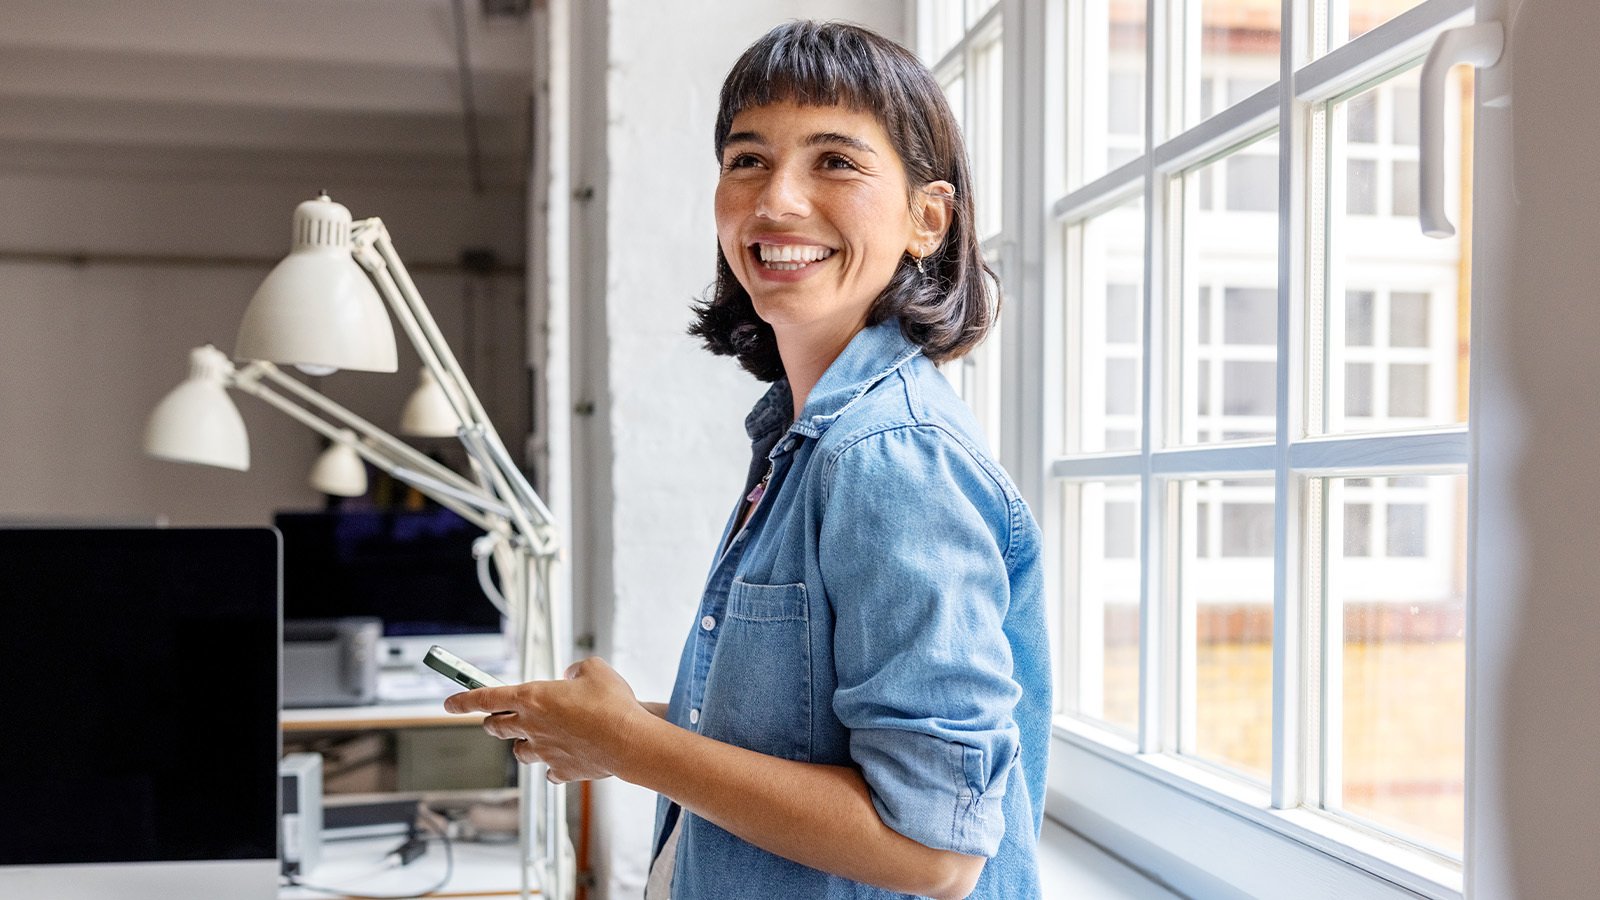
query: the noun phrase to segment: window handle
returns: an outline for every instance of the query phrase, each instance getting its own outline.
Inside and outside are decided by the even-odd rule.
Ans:
[[[1444,31],[1438,35],[1422,67],[1419,103],[1420,111],[1420,129],[1419,216],[1423,234],[1435,238],[1448,238],[1457,232],[1445,212],[1445,120],[1447,77],[1453,67],[1464,64],[1483,69],[1495,65],[1501,57],[1504,45],[1504,31],[1501,23],[1491,21]]]

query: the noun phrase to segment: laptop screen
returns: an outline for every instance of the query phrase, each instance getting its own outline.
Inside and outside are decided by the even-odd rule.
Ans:
[[[146,529],[0,529],[0,709],[5,710],[4,739],[0,741],[0,800],[9,824],[0,830],[0,866],[149,861],[273,859],[277,854],[280,552],[278,536],[270,529]]]

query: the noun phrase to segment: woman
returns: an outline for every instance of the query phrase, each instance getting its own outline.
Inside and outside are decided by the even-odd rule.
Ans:
[[[576,663],[563,681],[476,690],[447,700],[450,711],[502,711],[484,724],[525,762],[545,761],[557,782],[618,776],[661,794],[649,898],[1029,897],[1039,894],[1035,862],[1047,752],[1050,674],[1035,524],[1014,486],[982,448],[981,430],[934,365],[966,353],[986,335],[996,303],[973,230],[971,181],[957,126],[932,75],[904,49],[865,29],[799,21],[773,30],[745,52],[724,83],[715,140],[721,171],[716,193],[719,282],[691,331],[773,386],[746,419],[755,452],[743,499],[729,522],[683,654],[670,704],[640,704],[624,681],[598,658]]]

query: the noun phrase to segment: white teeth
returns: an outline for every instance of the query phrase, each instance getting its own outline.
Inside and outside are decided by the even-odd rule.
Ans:
[[[762,262],[770,264],[778,263],[797,264],[782,266],[786,270],[795,268],[830,257],[834,251],[826,247],[814,245],[796,245],[790,244],[776,245],[757,243],[757,248]]]

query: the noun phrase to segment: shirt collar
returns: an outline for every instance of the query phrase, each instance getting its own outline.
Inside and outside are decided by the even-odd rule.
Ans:
[[[825,372],[808,397],[799,419],[792,427],[793,431],[815,438],[828,428],[834,420],[878,382],[892,373],[921,352],[921,348],[904,338],[898,319],[892,317],[858,332]],[[793,403],[787,379],[779,379],[754,407],[746,420],[746,430],[753,441],[788,422]]]

